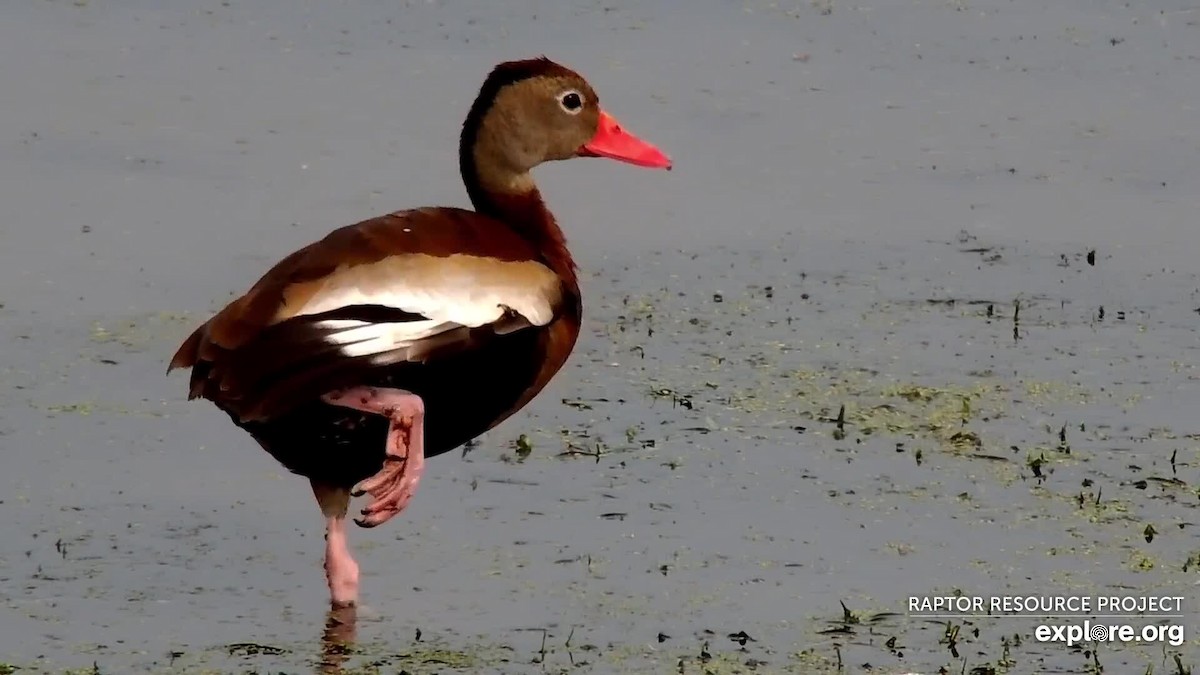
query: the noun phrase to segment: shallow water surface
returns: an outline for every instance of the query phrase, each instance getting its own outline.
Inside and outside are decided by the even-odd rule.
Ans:
[[[906,616],[910,595],[1182,595],[1191,629],[1200,552],[1195,535],[1200,459],[1196,357],[1200,282],[1191,263],[1197,178],[1193,121],[1200,94],[1183,83],[1195,58],[1197,11],[1154,2],[1131,8],[1113,3],[699,3],[685,16],[666,4],[524,3],[470,10],[444,3],[211,3],[171,9],[131,1],[23,3],[0,23],[0,76],[13,97],[0,121],[0,242],[0,451],[0,662],[34,672],[587,672],[1184,673],[1200,661],[1195,634],[1182,646],[1107,643],[1073,648],[1032,640],[1033,619],[932,620]],[[286,474],[210,404],[184,401],[184,376],[163,377],[166,360],[189,330],[286,252],[338,225],[404,206],[464,202],[453,169],[457,119],[492,62],[543,51],[585,72],[625,125],[673,153],[678,167],[669,175],[582,161],[540,169],[539,181],[570,236],[582,267],[587,319],[574,359],[539,399],[470,449],[432,459],[419,496],[398,520],[351,536],[364,571],[364,604],[355,614],[325,615],[321,518],[304,481]]]

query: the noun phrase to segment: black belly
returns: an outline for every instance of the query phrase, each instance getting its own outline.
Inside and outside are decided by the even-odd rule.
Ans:
[[[425,403],[425,455],[429,457],[448,452],[490,429],[516,410],[515,406],[530,396],[543,367],[545,359],[545,332],[540,329],[519,331],[494,340],[478,348],[430,363],[406,363],[365,371],[358,385],[401,389],[419,395]],[[269,420],[239,423],[274,457],[292,472],[346,488],[376,473],[382,466],[389,423],[383,416],[364,413],[313,399]]]

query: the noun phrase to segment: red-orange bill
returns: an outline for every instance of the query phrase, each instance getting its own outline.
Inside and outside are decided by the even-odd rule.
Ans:
[[[585,156],[604,157],[644,167],[671,169],[672,163],[669,157],[653,145],[644,141],[623,129],[614,117],[601,110],[598,129],[592,140],[582,146],[579,154]]]

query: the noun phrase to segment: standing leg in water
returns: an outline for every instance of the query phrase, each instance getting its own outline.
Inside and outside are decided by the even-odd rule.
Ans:
[[[326,519],[326,541],[324,566],[333,607],[345,607],[352,606],[357,602],[359,583],[359,569],[350,552],[346,536],[345,523],[350,495],[349,490],[312,480],[311,482],[314,493]]]

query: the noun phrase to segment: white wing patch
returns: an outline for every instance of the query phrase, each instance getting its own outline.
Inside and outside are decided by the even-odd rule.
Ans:
[[[340,352],[347,357],[365,356],[393,351],[409,346],[417,341],[454,328],[457,324],[443,322],[439,324],[429,321],[394,323],[373,323],[358,321],[327,320],[316,323],[317,327],[338,330],[327,339],[331,343],[340,345]]]
[[[520,315],[533,325],[541,326],[551,322],[561,298],[561,281],[553,271],[536,261],[509,262],[462,254],[441,258],[422,254],[408,254],[369,264],[343,268],[322,280],[299,285],[290,293],[285,293],[285,301],[275,319],[280,321],[297,316],[317,314],[353,305],[375,305],[391,307],[428,317],[422,321],[379,323],[343,319],[322,321],[318,326],[336,331],[327,340],[338,345],[344,355],[354,357],[390,352],[457,327],[477,327],[498,321],[508,309]]]

